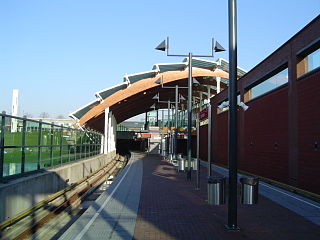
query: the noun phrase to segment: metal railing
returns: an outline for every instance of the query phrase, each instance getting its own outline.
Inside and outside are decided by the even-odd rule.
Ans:
[[[57,165],[100,154],[102,136],[99,132],[78,129],[56,125],[52,123],[48,123],[19,117],[11,116],[4,113],[0,113],[0,180],[14,176],[14,177],[25,173]]]

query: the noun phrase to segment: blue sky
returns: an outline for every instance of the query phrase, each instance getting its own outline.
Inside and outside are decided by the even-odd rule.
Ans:
[[[119,1],[99,0],[0,0],[0,111],[4,110],[10,113],[12,88],[20,89],[20,114],[29,113],[36,117],[42,112],[46,112],[55,117],[60,114],[66,116],[72,111],[95,99],[94,92],[122,82],[123,75],[151,70],[154,63],[182,61],[181,58],[166,57],[164,53],[155,51],[154,48],[169,35],[172,53],[186,54],[191,51],[195,54],[210,54],[211,40],[212,36],[228,49],[228,23],[227,0],[205,0],[191,1],[173,0],[154,1],[138,0],[134,1],[126,0]],[[319,14],[320,0],[270,0],[266,1],[238,0],[238,63],[240,67],[249,70],[274,51]],[[228,52],[216,54],[215,59],[219,57],[228,58]]]

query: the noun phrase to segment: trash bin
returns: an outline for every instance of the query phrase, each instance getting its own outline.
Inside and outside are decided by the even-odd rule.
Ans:
[[[214,205],[220,205],[225,203],[225,188],[226,178],[222,176],[210,176],[208,179],[208,203]]]
[[[179,159],[178,160],[178,171],[185,171],[185,159],[181,158]]]
[[[185,159],[185,170],[189,170],[189,160],[187,159]],[[191,169],[191,170],[195,170],[193,169],[194,165],[194,161],[195,160],[191,159],[191,165],[190,163]]]
[[[166,153],[166,148],[165,139],[162,139],[161,142],[161,156],[164,157],[165,157]]]
[[[173,166],[178,167],[178,161],[180,160],[176,159],[178,158],[173,156],[173,158],[171,162],[173,165]]]
[[[258,195],[259,179],[257,178],[251,177],[247,177],[245,178],[240,178],[241,188],[241,203],[244,204],[257,204],[258,202]]]
[[[192,160],[191,165],[193,170],[197,171],[198,169],[198,161],[196,158]]]
[[[178,153],[177,155],[176,153],[176,159],[173,160],[173,165],[178,168],[176,169],[179,170],[179,162],[182,158],[182,153]]]

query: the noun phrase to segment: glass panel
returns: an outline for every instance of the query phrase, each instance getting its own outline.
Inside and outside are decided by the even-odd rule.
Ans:
[[[60,145],[61,128],[62,127],[58,127],[54,126],[53,131],[53,141],[52,145]]]
[[[59,126],[54,126],[52,129],[51,124],[41,123],[41,131],[40,144],[44,147],[38,147],[40,130],[39,128],[40,122],[26,121],[26,130],[25,135],[26,139],[25,156],[25,172],[37,170],[38,168],[38,158],[40,154],[40,168],[44,168],[75,160],[86,157],[92,156],[100,153],[101,143],[101,135],[93,132],[85,132],[74,129],[62,128]],[[3,171],[4,177],[21,173],[22,152],[20,147],[16,148],[8,148],[8,146],[22,146],[22,139],[23,121],[15,118],[6,117],[5,128],[5,141],[4,156],[4,166]],[[51,141],[56,147],[50,147]],[[2,118],[0,118],[0,126],[1,124]]]
[[[76,156],[74,150],[75,149],[71,146],[68,150],[69,151],[69,155],[68,160],[70,162],[76,160],[75,158]]]
[[[7,117],[6,116],[6,121],[5,126],[6,130],[5,134],[5,138],[4,142],[5,146],[21,146],[22,144],[22,121],[19,120],[15,118]]]
[[[68,146],[63,146],[62,149],[62,163],[70,162],[69,161],[69,151],[70,147]]]
[[[61,164],[60,153],[60,147],[53,147],[53,154],[52,156],[53,166],[56,165],[57,165]]]
[[[155,126],[157,121],[157,111],[155,110],[153,111],[149,111],[147,114],[147,119],[149,126]]]
[[[83,132],[79,131],[77,131],[76,134],[76,144],[81,144],[82,142]]]
[[[0,134],[2,131],[2,126],[1,128],[2,124],[2,116],[0,116]]]
[[[255,98],[272,90],[288,82],[288,69],[285,69],[280,72],[276,74],[252,88],[251,89],[251,99]]]
[[[51,125],[46,124],[42,124],[42,132],[41,141],[41,145],[50,145],[51,137]]]
[[[4,152],[4,159],[3,172],[3,176],[8,176],[16,174],[21,173],[21,161],[22,155],[21,148],[6,148]]]
[[[41,153],[40,168],[44,168],[49,167],[51,166],[50,155],[50,147],[42,147],[41,149]]]
[[[90,146],[86,143],[85,142],[82,146],[83,158],[85,158],[89,156],[89,150],[88,146]]]
[[[320,49],[317,50],[309,55],[308,56],[308,71],[311,71],[319,67],[320,67]]]
[[[38,156],[38,149],[37,147],[34,147],[30,148],[25,148],[25,172],[36,170],[37,170]]]
[[[90,156],[93,156],[95,153],[95,145],[93,141],[92,141],[90,145],[89,144],[89,148]]]
[[[101,143],[101,135],[93,132],[84,132],[76,129],[62,128],[59,126],[52,126],[49,124],[41,123],[41,128],[40,145],[44,147],[38,147],[40,130],[40,123],[28,120],[27,119],[26,124],[25,139],[26,137],[25,158],[25,172],[37,170],[38,168],[38,160],[40,154],[40,168],[44,168],[75,160],[86,157],[92,156],[100,153]],[[5,143],[4,154],[4,166],[3,171],[4,177],[21,173],[22,151],[21,152],[23,123],[22,120],[10,117],[6,117],[5,124],[4,145]],[[18,146],[18,148],[8,148],[8,146]],[[51,148],[50,145],[51,143],[56,146]],[[0,118],[0,127],[1,125],[2,118]]]
[[[79,159],[83,158],[82,154],[81,147],[79,144],[76,148],[76,159]]]
[[[71,131],[71,133],[70,138],[68,142],[70,145],[70,150],[69,148],[70,154],[70,161],[72,161],[76,160],[76,148],[77,130],[75,130]]]
[[[73,142],[71,138],[72,138],[72,132],[68,129],[64,128],[62,132],[62,145],[66,145],[73,144]]]
[[[39,127],[39,123],[37,122],[30,121],[26,121],[26,145],[29,146],[34,146],[38,145],[38,139]]]

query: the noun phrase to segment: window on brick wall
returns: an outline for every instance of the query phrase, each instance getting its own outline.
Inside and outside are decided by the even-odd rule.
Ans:
[[[310,50],[305,53],[298,55],[297,74],[297,76],[298,78],[309,72],[310,72],[316,69],[320,69],[320,46],[316,46],[318,47],[315,51],[314,48],[316,47],[311,47],[311,53]]]
[[[271,75],[269,74],[264,78],[257,84],[247,90],[245,95],[245,101],[248,101],[255,98],[265,94],[287,83],[288,81],[288,70],[287,66],[284,70],[282,66],[281,68],[273,72]]]

